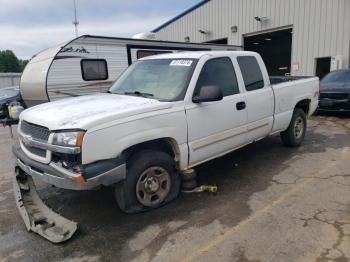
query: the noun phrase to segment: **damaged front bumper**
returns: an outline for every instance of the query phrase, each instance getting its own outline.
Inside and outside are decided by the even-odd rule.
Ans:
[[[32,178],[26,175],[18,168],[16,168],[16,175],[13,180],[15,200],[19,211],[28,231],[34,232],[42,236],[53,243],[59,243],[70,239],[77,229],[77,223],[67,219],[54,212],[44,204],[38,195]]]
[[[78,174],[70,171],[52,162],[49,164],[44,164],[29,158],[23,151],[19,145],[13,145],[13,152],[16,157],[16,167],[18,167],[28,175],[35,177],[47,183],[55,186],[59,188],[75,190],[87,190],[96,188],[100,186],[109,186],[124,180],[126,176],[126,167],[124,159],[113,159],[105,160],[90,164],[84,166],[85,174]]]
[[[60,188],[76,190],[88,190],[103,185],[107,186],[112,185],[124,179],[126,175],[126,171],[125,162],[121,159],[115,159],[100,161],[83,167],[85,171],[84,176],[69,171],[62,167],[57,166],[55,163],[46,164],[40,163],[29,158],[18,145],[13,145],[13,152],[16,157],[14,184],[14,190],[17,207],[23,219],[28,230],[37,233],[53,243],[59,243],[70,239],[77,229],[77,223],[73,222],[61,216],[53,211],[43,203],[38,194],[34,185],[33,178],[37,178],[43,181]]]

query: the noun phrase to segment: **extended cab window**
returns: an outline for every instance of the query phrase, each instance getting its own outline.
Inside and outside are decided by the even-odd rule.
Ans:
[[[226,57],[221,58],[215,58],[207,61],[203,67],[199,77],[197,83],[194,95],[198,95],[199,91],[201,87],[206,86],[214,85],[220,87],[224,96],[227,96],[239,93],[239,89],[235,72],[230,58]]]
[[[108,75],[107,64],[106,60],[102,59],[83,59],[82,61],[81,59],[81,64],[82,78],[86,81],[100,80],[104,80],[108,79]]]
[[[251,91],[263,88],[264,86],[264,80],[258,63],[255,57],[253,56],[241,56],[236,58],[240,67],[243,78],[245,85],[247,91]]]

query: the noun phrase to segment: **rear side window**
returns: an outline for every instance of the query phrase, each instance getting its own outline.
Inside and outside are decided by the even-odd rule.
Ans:
[[[264,86],[264,80],[258,63],[255,57],[253,56],[240,56],[242,57],[237,57],[237,60],[240,67],[244,82],[246,90],[251,91],[263,88]]]
[[[227,96],[239,93],[239,89],[235,72],[230,58],[226,57],[221,58],[215,58],[207,61],[203,67],[197,82],[196,88],[195,95],[198,95],[201,87],[206,86],[214,85],[220,87],[224,96]]]
[[[81,59],[81,64],[82,78],[86,81],[100,80],[104,80],[108,79],[108,73],[107,64],[106,60],[102,59],[83,59],[82,61]]]

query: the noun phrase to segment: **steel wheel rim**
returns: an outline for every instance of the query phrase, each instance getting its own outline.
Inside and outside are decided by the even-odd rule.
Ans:
[[[300,117],[298,117],[295,122],[294,127],[294,134],[297,139],[301,138],[303,134],[304,130],[304,122],[302,118]]]
[[[155,206],[163,202],[168,195],[170,191],[171,185],[171,179],[169,173],[165,169],[161,167],[155,166],[156,167],[151,167],[145,170],[140,176],[137,182],[136,187],[136,195],[138,200],[142,205],[150,207]]]

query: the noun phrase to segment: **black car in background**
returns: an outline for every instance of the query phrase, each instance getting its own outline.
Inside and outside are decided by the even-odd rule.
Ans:
[[[20,93],[19,87],[8,87],[4,88],[0,88],[0,119],[2,119],[6,117],[7,116],[6,111],[6,106],[12,102],[18,102],[22,103],[22,99]]]
[[[321,80],[320,85],[320,98],[318,110],[321,111],[350,111],[350,69],[341,70],[333,71],[328,74]]]

